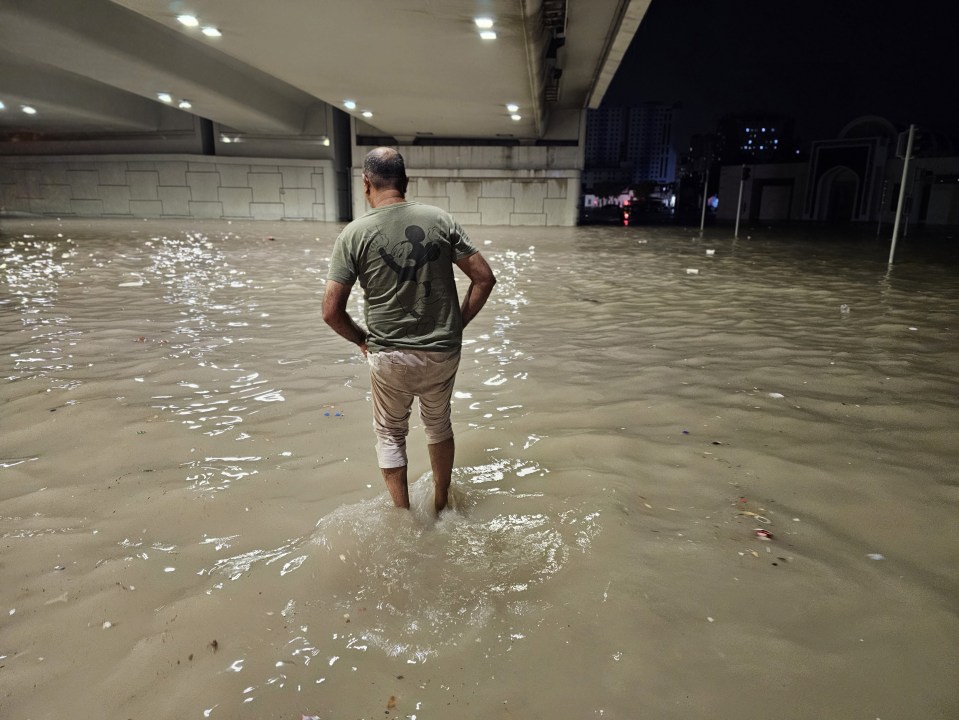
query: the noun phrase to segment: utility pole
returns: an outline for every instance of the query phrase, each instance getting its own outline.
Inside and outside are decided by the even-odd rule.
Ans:
[[[739,226],[740,222],[740,217],[742,206],[742,200],[744,184],[746,180],[750,177],[750,169],[744,164],[742,167],[737,206],[735,225],[734,238],[738,239]]]
[[[914,142],[915,130],[915,125],[910,123],[906,148],[903,163],[903,170],[892,238],[888,264],[891,266],[894,262],[894,257],[901,219],[905,198],[909,161],[912,155]]]
[[[707,160],[706,165],[706,171],[703,176],[703,212],[699,219],[699,234],[703,235],[703,230],[706,226],[706,202],[707,198],[706,193],[708,192],[707,188],[709,187],[709,163]]]
[[[709,175],[715,137],[709,133],[702,136],[702,155],[703,181],[702,202],[700,228],[700,237],[702,237],[704,230],[707,201],[708,201],[708,191]]]

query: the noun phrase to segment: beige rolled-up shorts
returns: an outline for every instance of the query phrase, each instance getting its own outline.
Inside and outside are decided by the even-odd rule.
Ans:
[[[370,352],[367,357],[370,368],[373,406],[373,427],[377,438],[376,449],[380,468],[395,468],[407,465],[406,441],[413,398],[418,398],[420,413],[428,444],[434,444],[453,438],[450,402],[460,359],[460,351],[438,352],[404,349],[393,349],[377,352]]]

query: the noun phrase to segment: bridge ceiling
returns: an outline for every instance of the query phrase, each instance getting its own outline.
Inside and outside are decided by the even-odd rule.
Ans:
[[[188,121],[190,113],[242,132],[281,135],[306,134],[328,104],[356,115],[361,128],[403,139],[421,135],[455,138],[547,138],[553,117],[598,103],[650,0],[273,0],[0,0],[0,131],[43,133],[149,131]],[[475,18],[491,18],[496,39],[482,39]],[[196,16],[200,25],[188,28],[177,20],[182,13]],[[171,104],[158,100],[158,93],[170,93]],[[220,36],[206,36],[204,27],[216,28]],[[36,115],[24,115],[24,104],[36,108]],[[176,108],[183,99],[192,105],[184,111]],[[351,111],[343,106],[347,100],[357,103]]]

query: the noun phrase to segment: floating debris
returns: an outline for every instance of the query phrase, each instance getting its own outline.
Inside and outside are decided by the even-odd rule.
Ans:
[[[754,518],[758,521],[764,524],[771,524],[771,520],[768,518],[751,511],[745,510],[741,510],[740,514]]]

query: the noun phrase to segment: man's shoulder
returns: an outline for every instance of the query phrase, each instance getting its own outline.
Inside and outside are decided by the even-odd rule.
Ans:
[[[431,216],[439,218],[452,218],[451,214],[446,210],[438,206],[414,200],[409,200],[404,203],[405,210],[412,214],[427,216]]]
[[[345,225],[338,235],[338,239],[344,239],[344,240],[361,236],[365,230],[369,228],[372,223],[371,214],[369,211],[363,215],[354,219]]]
[[[359,217],[351,221],[341,230],[339,237],[346,239],[361,236],[371,228],[378,227],[387,228],[397,222],[401,223],[411,221],[430,224],[448,228],[454,227],[456,222],[452,215],[446,210],[437,206],[413,200],[407,200],[403,202],[385,207],[371,209]]]

